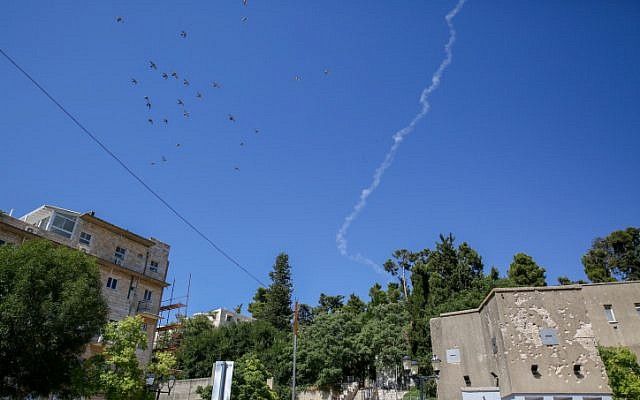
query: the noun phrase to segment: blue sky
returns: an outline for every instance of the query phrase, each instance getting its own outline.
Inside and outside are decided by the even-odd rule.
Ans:
[[[139,2],[6,1],[0,4],[0,45],[135,171],[220,246],[265,282],[276,255],[283,250],[290,255],[296,295],[303,302],[316,303],[319,293],[365,295],[371,284],[391,279],[338,255],[335,234],[392,143],[391,136],[419,111],[418,98],[443,58],[448,32],[444,17],[455,1],[250,1],[246,9],[240,1]],[[451,65],[445,72],[441,86],[430,98],[432,110],[402,145],[391,168],[348,233],[350,249],[382,263],[394,249],[432,247],[439,234],[450,232],[479,251],[487,268],[495,264],[504,274],[515,252],[526,252],[547,269],[549,283],[561,275],[584,279],[580,259],[594,237],[640,223],[640,156],[640,115],[637,106],[640,95],[640,3],[632,1],[536,1],[522,2],[469,0],[454,21],[458,36]],[[170,279],[176,278],[176,294],[185,294],[188,275],[192,273],[190,312],[249,302],[257,286],[168,211],[108,157],[5,60],[0,60],[0,127],[3,148],[0,164],[4,180],[0,208],[20,215],[45,203],[82,211],[95,210],[98,216],[146,236],[156,237],[172,245]],[[160,72],[177,71],[181,81],[161,79]],[[185,120],[176,99],[182,98],[191,116]],[[151,97],[152,110],[146,110],[144,96]],[[147,67],[150,59],[158,65],[158,72]]]

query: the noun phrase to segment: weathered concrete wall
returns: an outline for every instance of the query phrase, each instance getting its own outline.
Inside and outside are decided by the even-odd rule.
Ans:
[[[204,378],[181,380],[176,381],[175,385],[170,394],[162,394],[161,392],[159,399],[168,400],[201,400],[200,395],[196,391],[198,386],[205,387],[209,385],[213,385],[213,380],[210,378]]]
[[[596,342],[584,304],[580,287],[573,289],[507,291],[497,293],[492,300],[498,303],[499,325],[504,347],[501,356],[507,365],[509,389],[505,385],[502,391],[503,396],[512,393],[581,393],[606,394],[611,393],[603,364],[597,352]],[[544,345],[539,332],[544,328],[553,328],[557,333],[559,343],[555,345]],[[582,375],[578,376],[572,371],[575,364],[582,365]],[[538,365],[539,377],[532,374],[532,365]]]
[[[600,345],[607,346],[625,346],[630,348],[640,360],[640,315],[634,305],[640,302],[640,284],[636,282],[621,282],[613,285],[601,284],[583,285],[582,290],[587,312],[592,324],[592,329]],[[611,305],[617,322],[612,323],[608,322],[604,310],[604,305]]]

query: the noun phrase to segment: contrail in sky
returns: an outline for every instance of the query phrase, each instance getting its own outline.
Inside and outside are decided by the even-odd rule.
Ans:
[[[462,8],[466,0],[459,0],[455,7],[446,15],[445,19],[449,29],[449,38],[444,48],[445,52],[445,57],[433,75],[429,86],[422,91],[420,98],[421,109],[418,113],[407,126],[396,132],[393,136],[393,143],[382,162],[375,171],[373,175],[372,181],[369,186],[362,190],[358,201],[349,215],[344,219],[343,223],[336,236],[337,247],[340,254],[353,260],[370,266],[377,272],[382,273],[383,269],[373,261],[360,254],[350,254],[348,251],[348,243],[346,237],[347,232],[353,222],[366,205],[368,197],[374,192],[381,182],[381,179],[384,173],[391,165],[397,151],[405,137],[413,131],[416,125],[420,122],[430,109],[429,97],[440,85],[442,76],[445,70],[450,64],[452,60],[452,48],[456,39],[456,32],[452,22],[453,18],[457,15]]]

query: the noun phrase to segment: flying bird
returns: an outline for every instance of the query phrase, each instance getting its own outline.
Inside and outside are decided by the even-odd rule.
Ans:
[[[154,161],[150,162],[150,165],[155,166],[156,164],[156,162],[152,162]]]
[[[217,81],[213,81],[212,84],[213,87],[215,88],[219,88],[221,87],[219,83]]]
[[[294,78],[295,81],[301,81],[301,77],[298,75],[297,74]]]
[[[197,98],[202,99],[203,97],[202,93],[198,92],[197,91],[196,96]]]
[[[137,85],[138,83],[138,82],[134,77],[133,79],[132,77],[131,82],[133,85]]]
[[[183,79],[183,85],[185,86],[189,86],[189,81],[187,79]]]
[[[231,114],[228,114],[228,119],[233,122],[236,121],[235,116]]]
[[[260,130],[257,128],[255,128],[254,131],[256,134],[260,133]]]
[[[184,30],[180,32],[180,37],[182,38],[186,38],[187,36],[186,30],[185,32]]]
[[[242,22],[246,22],[248,19],[249,18],[245,16],[244,15],[241,19]]]
[[[149,61],[149,64],[150,68],[155,70],[157,69],[157,65],[152,61]]]
[[[124,23],[124,17],[122,16],[117,16],[116,18],[116,22],[120,23]]]
[[[187,118],[191,115],[190,114],[189,112],[185,110],[183,113],[183,115],[186,119]]]
[[[324,69],[324,74],[325,76],[330,74],[330,70],[328,69]]]
[[[182,144],[178,143],[177,142],[176,147],[180,148],[178,147],[181,147],[181,145]]]
[[[240,142],[240,146],[242,147],[246,144],[244,142]]]
[[[168,74],[164,72],[162,74],[162,78],[166,80],[167,78],[168,80]]]
[[[148,120],[149,124],[153,124],[153,119],[152,118],[148,118]]]
[[[248,4],[248,0],[242,0],[243,6],[245,6],[245,8]]]
[[[162,158],[162,162],[166,162],[167,160],[167,159],[163,154]]]
[[[146,100],[146,106],[149,108],[147,109],[151,109],[151,105],[150,100],[148,96],[144,96],[145,102]]]
[[[237,171],[240,171],[240,168],[236,166],[236,167],[233,168]]]
[[[175,78],[176,79],[178,79],[178,75],[174,70],[171,74],[171,76]]]
[[[164,118],[163,121],[165,124],[168,124],[168,119],[166,118]]]
[[[178,105],[184,106],[184,104],[182,100],[180,99],[178,99],[177,102]]]

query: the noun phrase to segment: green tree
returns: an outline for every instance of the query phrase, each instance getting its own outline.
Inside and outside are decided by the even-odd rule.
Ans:
[[[546,286],[546,278],[545,274],[546,270],[535,262],[531,256],[523,253],[517,253],[514,257],[513,261],[510,265],[508,276],[517,286]]]
[[[334,295],[336,296],[327,295],[321,292],[319,299],[319,305],[315,308],[314,312],[315,314],[326,313],[332,313],[338,310],[343,307],[344,296],[340,295]]]
[[[68,391],[75,376],[80,368],[79,357],[92,336],[96,336],[106,321],[107,307],[101,293],[101,286],[98,268],[94,260],[82,253],[44,240],[33,240],[18,246],[0,246],[0,361],[0,396],[23,397]]]
[[[94,391],[104,396],[107,400],[128,399],[146,399],[149,395],[145,385],[144,372],[140,366],[136,354],[137,349],[145,350],[147,346],[146,333],[142,330],[143,320],[141,316],[131,316],[119,321],[110,323],[105,327],[103,338],[106,344],[105,349],[102,354],[95,356],[90,360],[91,368],[88,379],[97,381],[98,385]],[[163,370],[166,366],[157,366],[158,371]]]
[[[235,365],[234,372],[232,390],[232,398],[239,400],[277,400],[278,397],[275,391],[271,390],[267,384],[267,379],[269,378],[269,374],[259,358],[253,354],[249,353],[239,359]]]
[[[628,348],[622,347],[615,348],[599,347],[599,353],[604,363],[609,380],[609,384],[616,400],[633,399],[640,399],[640,366],[635,355]]]
[[[591,247],[582,258],[582,262],[584,266],[586,275],[593,282],[601,282],[614,281],[618,279],[623,280],[636,280],[640,279],[640,228],[629,227],[625,230],[618,230],[613,232],[605,238],[596,238],[593,242]]]
[[[270,322],[277,328],[281,330],[285,330],[289,328],[293,312],[291,306],[291,297],[293,289],[291,278],[291,268],[288,261],[288,254],[282,253],[277,256],[273,269],[269,274],[272,282],[269,288],[258,288],[254,300],[249,306],[249,310],[256,319],[264,320]]]

